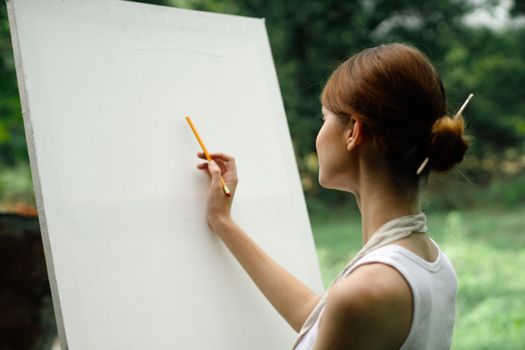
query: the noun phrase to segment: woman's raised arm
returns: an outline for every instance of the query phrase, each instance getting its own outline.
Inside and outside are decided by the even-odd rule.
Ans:
[[[200,170],[207,170],[211,178],[210,188],[208,194],[207,217],[210,227],[214,230],[261,291],[269,301],[291,326],[294,330],[299,331],[308,316],[318,302],[320,295],[315,293],[303,283],[296,278],[277,263],[265,252],[235,223],[230,214],[231,207],[238,181],[234,157],[221,153],[210,154],[211,161],[196,165]],[[230,198],[224,195],[221,180],[221,176],[231,192]],[[198,158],[206,159],[204,152],[198,152]]]

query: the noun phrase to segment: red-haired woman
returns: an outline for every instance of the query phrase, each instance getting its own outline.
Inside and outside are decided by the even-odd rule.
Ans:
[[[212,179],[208,199],[208,222],[275,308],[299,334],[294,350],[379,349],[450,349],[454,325],[457,290],[457,278],[453,266],[442,250],[426,233],[426,216],[420,210],[420,192],[431,171],[446,172],[462,160],[469,145],[464,133],[464,122],[460,113],[452,119],[448,114],[446,96],[441,79],[427,56],[411,45],[400,43],[391,43],[363,50],[344,61],[333,73],[323,89],[321,100],[324,123],[317,136],[316,145],[319,162],[319,182],[323,187],[353,193],[362,216],[362,249],[346,266],[325,293],[318,295],[278,265],[248,237],[230,216],[231,200],[223,195],[220,179],[221,174],[233,194],[238,183],[234,157],[219,153],[211,155],[214,161],[198,164],[198,168],[209,172]]]

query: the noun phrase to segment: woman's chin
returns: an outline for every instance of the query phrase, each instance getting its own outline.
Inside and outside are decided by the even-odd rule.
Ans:
[[[318,183],[319,181],[320,186],[324,188],[329,189],[328,183],[327,183],[325,178],[324,177],[321,173],[322,172],[319,172]]]
[[[353,193],[352,189],[351,189],[346,185],[348,184],[341,183],[328,179],[320,173],[319,176],[318,181],[321,187],[325,188],[326,189],[336,190],[340,191],[349,192]]]

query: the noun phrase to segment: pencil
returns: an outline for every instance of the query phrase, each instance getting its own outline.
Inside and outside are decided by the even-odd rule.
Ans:
[[[186,115],[186,119],[195,136],[201,147],[208,161],[212,160],[207,150],[192,121],[190,117]],[[223,190],[223,191],[227,197],[231,197],[231,193],[221,176],[221,182]]]

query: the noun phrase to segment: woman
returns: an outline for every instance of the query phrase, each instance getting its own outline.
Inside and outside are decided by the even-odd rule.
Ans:
[[[319,182],[323,187],[353,193],[362,216],[362,234],[363,248],[322,295],[316,294],[277,264],[249,238],[230,216],[232,199],[223,195],[220,180],[221,173],[233,194],[238,182],[234,157],[220,153],[212,154],[212,161],[199,164],[198,168],[209,172],[211,179],[207,211],[208,223],[224,242],[266,297],[294,329],[300,333],[294,346],[295,350],[359,349],[450,349],[455,315],[457,280],[453,266],[439,247],[426,233],[426,216],[421,212],[419,200],[421,188],[426,182],[430,171],[445,172],[461,161],[469,144],[464,134],[464,121],[460,114],[453,118],[448,116],[445,92],[439,75],[427,57],[413,46],[399,42],[366,49],[350,57],[333,72],[321,95],[323,123],[316,140],[319,163]],[[199,151],[198,157],[205,159]]]

